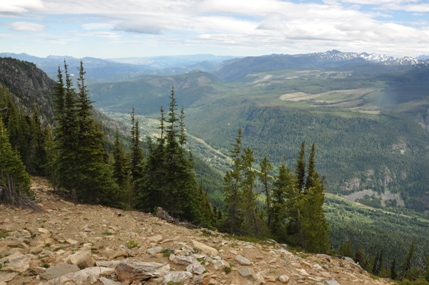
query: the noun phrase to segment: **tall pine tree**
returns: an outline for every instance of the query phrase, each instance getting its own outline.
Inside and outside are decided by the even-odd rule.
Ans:
[[[33,194],[30,188],[30,178],[27,172],[18,152],[12,148],[9,139],[8,133],[3,123],[3,121],[0,117],[0,202],[4,202],[10,204],[18,206],[24,205],[27,198],[33,199]]]

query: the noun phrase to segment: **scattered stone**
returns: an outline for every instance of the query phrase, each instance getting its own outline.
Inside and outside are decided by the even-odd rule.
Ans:
[[[85,269],[83,268],[91,267],[95,265],[95,261],[92,257],[92,255],[91,251],[80,251],[69,256],[70,261],[72,264],[76,264],[80,269]]]
[[[221,260],[215,260],[213,261],[213,265],[215,269],[215,270],[224,269],[222,268],[228,267],[230,266],[228,262]]]
[[[160,235],[156,235],[154,236],[149,237],[146,239],[150,242],[151,242],[157,243],[163,240],[163,237]]]
[[[195,257],[189,256],[179,256],[173,255],[175,256],[171,259],[170,260],[174,263],[178,265],[186,265],[186,266],[190,264],[197,263],[198,263],[198,261]],[[173,254],[169,256],[171,257]]]
[[[282,276],[279,276],[278,280],[283,283],[288,283],[290,279],[289,276],[285,275],[280,275]]]
[[[237,255],[235,258],[236,261],[241,265],[245,265],[247,266],[252,265],[252,262],[250,261],[246,258],[240,255]]]
[[[206,270],[206,268],[202,265],[198,263],[195,263],[188,265],[186,269],[188,272],[200,275],[204,273]]]
[[[231,282],[231,285],[241,285],[241,284],[240,280],[236,277],[234,277]]]
[[[177,283],[181,284],[182,283],[186,280],[192,277],[192,275],[190,272],[184,271],[171,271],[164,275],[163,278],[163,282],[164,284],[173,283]]]
[[[8,257],[9,263],[6,267],[3,268],[4,271],[11,270],[9,271],[19,272],[21,273],[26,271],[30,266],[31,256],[27,255],[23,255],[17,253],[13,255]]]
[[[117,265],[115,269],[115,273],[120,281],[129,281],[135,279],[142,279],[142,280],[151,278],[162,277],[169,272],[170,268],[169,264],[165,265],[160,263],[152,262],[145,262],[134,260],[124,260]]]
[[[48,280],[59,277],[66,274],[76,272],[80,270],[78,266],[74,264],[71,264],[63,263],[56,266],[48,268],[44,273],[40,275],[42,279]]]
[[[65,240],[73,246],[77,245],[78,243],[78,241],[71,239],[69,239]]]
[[[340,283],[339,283],[335,280],[325,280],[325,284],[330,285],[340,285]]]
[[[245,277],[249,277],[254,280],[258,279],[257,278],[255,275],[255,274],[252,268],[250,267],[240,267],[238,271],[241,276]]]
[[[207,272],[206,274],[195,276],[192,281],[191,284],[198,285],[206,285],[210,284],[210,280],[211,278],[209,274]]]
[[[96,265],[100,267],[107,267],[114,268],[122,261],[116,260],[114,261],[96,261]]]
[[[99,280],[101,282],[105,285],[119,285],[123,284],[121,282],[117,282],[106,278],[104,277],[100,277]]]
[[[203,252],[212,256],[217,256],[219,254],[217,250],[214,248],[206,245],[200,242],[193,240],[191,240],[192,246],[199,249]]]
[[[157,210],[156,215],[157,217],[166,221],[170,223],[174,222],[175,220],[174,218],[170,216],[167,212],[160,207],[158,207]]]
[[[0,241],[0,247],[9,247],[7,246],[12,247],[21,246],[22,248],[22,243],[19,241],[13,241],[7,240],[5,241]]]
[[[148,252],[152,257],[156,256],[156,254],[160,253],[163,249],[163,247],[159,246],[155,247],[154,247],[147,250],[147,254]]]
[[[8,273],[4,274],[0,274],[0,282],[6,282],[10,281],[15,278],[18,274],[16,273]]]
[[[297,269],[295,270],[299,272],[298,273],[302,276],[309,276],[309,273],[304,269]]]
[[[118,257],[126,257],[128,256],[128,252],[126,250],[122,249],[107,249],[104,251],[104,255],[110,260],[114,259]]]
[[[113,273],[115,271],[111,268],[95,267],[90,267],[79,271],[66,274],[56,278],[52,279],[45,283],[45,285],[69,285],[67,284],[81,285],[94,284],[98,280],[100,276],[107,276]]]
[[[38,232],[43,235],[47,235],[50,236],[50,231],[46,229],[42,228],[38,228]]]

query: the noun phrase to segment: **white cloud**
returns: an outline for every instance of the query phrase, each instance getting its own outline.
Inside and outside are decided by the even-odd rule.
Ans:
[[[14,22],[13,24],[12,22],[9,26],[12,30],[19,31],[41,31],[45,29],[45,26],[40,24],[29,22]]]
[[[90,30],[107,29],[111,29],[113,28],[113,24],[107,23],[87,23],[82,25],[82,28],[86,30]]]
[[[427,22],[417,19],[423,16],[416,16],[416,21],[407,21],[413,26],[409,27],[394,19],[394,15],[385,14],[392,10],[413,12],[422,15],[429,10],[429,5],[426,0],[326,0],[321,4],[274,0],[164,0],[160,1],[148,0],[75,0],[71,1],[57,0],[0,0],[0,12],[8,11],[18,13],[23,17],[32,17],[33,23],[23,21],[10,24],[11,29],[23,31],[39,31],[45,29],[46,18],[61,16],[64,23],[55,18],[56,25],[50,24],[52,37],[62,37],[54,33],[67,31],[70,36],[77,35],[76,42],[83,36],[97,37],[100,41],[106,40],[106,45],[110,42],[119,40],[136,44],[161,45],[169,47],[184,45],[203,47],[220,46],[224,48],[235,48],[240,51],[244,49],[291,52],[320,51],[331,49],[377,52],[382,51],[395,52],[395,45],[398,52],[417,52],[429,46],[429,39],[427,33]],[[361,9],[361,5],[369,5],[370,10]]]
[[[36,10],[43,9],[43,1],[41,0],[1,0],[0,3],[0,12],[19,12],[17,13],[26,12],[32,10]]]

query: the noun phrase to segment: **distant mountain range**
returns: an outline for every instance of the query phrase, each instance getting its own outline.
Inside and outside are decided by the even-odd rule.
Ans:
[[[375,65],[396,66],[402,66],[429,65],[429,59],[418,59],[409,57],[397,58],[381,55],[364,53],[342,52],[335,50],[325,52],[305,54],[291,55],[277,54],[253,57],[247,57],[226,61],[214,70],[215,75],[224,80],[230,81],[239,79],[249,74],[257,72],[263,72],[287,69],[302,69],[325,68],[336,68],[346,66],[355,66],[371,64]]]
[[[182,74],[196,69],[204,71],[210,71],[217,67],[220,63],[234,57],[228,56],[200,55],[176,56],[144,57],[136,58],[108,59],[104,59],[89,57],[85,57],[80,59],[68,56],[50,56],[43,58],[33,56],[23,53],[19,54],[11,53],[0,53],[0,57],[8,57],[30,62],[34,63],[39,68],[46,72],[51,78],[55,79],[57,72],[59,66],[63,66],[65,60],[69,66],[69,71],[73,74],[82,59],[87,75],[88,82],[111,82],[128,80],[141,75],[173,75]]]
[[[429,56],[422,55],[417,58],[408,57],[398,58],[382,55],[365,53],[343,52],[336,50],[324,52],[292,55],[278,54],[259,56],[245,57],[217,56],[208,54],[203,55],[165,56],[104,59],[89,57],[85,57],[81,59],[67,56],[49,56],[45,58],[36,57],[23,53],[19,54],[11,53],[0,53],[0,57],[9,57],[34,63],[55,80],[58,67],[63,65],[63,61],[66,60],[72,74],[82,59],[87,73],[87,81],[92,82],[111,82],[129,80],[141,75],[155,75],[166,76],[182,74],[194,70],[199,70],[212,73],[221,79],[229,81],[241,78],[251,73],[287,69],[320,68],[333,68],[337,67],[370,64],[382,65],[411,66],[422,64],[429,65]]]

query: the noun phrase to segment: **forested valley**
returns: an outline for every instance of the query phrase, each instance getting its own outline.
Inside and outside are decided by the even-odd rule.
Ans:
[[[225,152],[230,159],[223,172],[214,169],[193,152],[185,122],[186,109],[180,108],[174,85],[170,90],[166,108],[160,107],[157,117],[157,134],[142,139],[138,108],[130,108],[130,128],[124,128],[123,124],[109,122],[110,128],[102,124],[101,115],[95,112],[86,81],[83,63],[79,66],[77,80],[73,81],[66,63],[57,71],[57,81],[49,83],[50,93],[44,95],[46,104],[40,104],[22,92],[27,101],[18,99],[19,87],[14,89],[4,81],[0,83],[0,188],[0,201],[17,206],[37,207],[30,189],[30,175],[45,176],[50,180],[56,192],[67,197],[73,202],[97,204],[126,209],[153,212],[160,206],[175,218],[205,227],[252,239],[272,239],[309,252],[335,254],[351,257],[367,271],[379,276],[399,280],[404,284],[427,284],[429,280],[429,258],[426,238],[429,224],[424,216],[411,214],[404,209],[400,213],[373,203],[375,208],[355,204],[326,193],[330,178],[319,175],[320,164],[325,170],[336,159],[335,155],[327,156],[318,164],[318,140],[297,141],[287,147],[295,156],[285,156],[281,148],[254,142],[262,138],[252,135],[269,130],[255,124],[233,130],[235,138],[227,136],[229,148]],[[272,121],[272,110],[248,108],[246,112],[247,116]],[[284,113],[280,109],[274,117],[288,122],[288,116],[298,117],[306,113]],[[7,64],[29,69],[34,68],[31,64],[6,59]],[[361,232],[359,225],[367,219],[374,219],[373,227]],[[331,128],[342,128],[343,121],[331,116]],[[356,122],[356,129],[368,127],[362,118]],[[377,121],[368,128],[379,132]],[[396,236],[395,224],[404,235]],[[424,212],[425,206],[418,204],[416,209]],[[368,153],[368,161],[375,164],[378,159],[373,160]],[[335,149],[341,153],[350,149]],[[280,130],[272,133],[282,134]],[[327,117],[320,117],[319,122]]]

